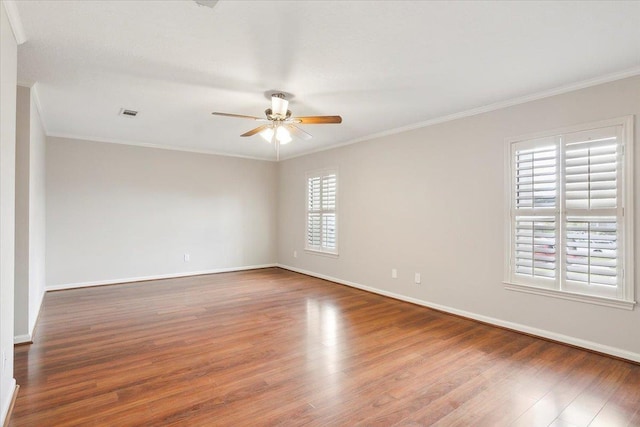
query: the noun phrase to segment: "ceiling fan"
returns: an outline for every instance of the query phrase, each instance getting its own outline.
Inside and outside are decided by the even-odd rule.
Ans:
[[[341,116],[316,116],[292,117],[292,113],[288,108],[288,101],[283,93],[273,93],[271,96],[271,107],[265,110],[266,118],[245,115],[217,112],[212,112],[213,115],[249,119],[266,123],[240,135],[243,137],[248,137],[259,133],[266,141],[274,143],[276,150],[278,161],[279,159],[279,148],[281,144],[286,144],[292,141],[292,135],[305,140],[309,140],[312,136],[296,125],[301,124],[338,124],[342,122]]]

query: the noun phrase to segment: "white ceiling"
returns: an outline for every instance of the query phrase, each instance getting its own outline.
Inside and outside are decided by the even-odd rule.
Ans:
[[[289,108],[297,115],[342,115],[343,124],[302,126],[315,137],[309,141],[297,140],[281,149],[285,158],[498,103],[519,99],[585,81],[640,73],[640,2],[586,1],[475,2],[361,1],[219,1],[212,9],[190,1],[47,1],[17,0],[17,7],[27,41],[19,47],[18,80],[35,84],[47,134],[272,159],[274,148],[257,136],[241,139],[238,135],[260,124],[247,120],[211,116],[212,110],[261,116],[270,103],[265,94],[277,89],[294,95]],[[141,111],[135,120],[117,115],[122,107]]]

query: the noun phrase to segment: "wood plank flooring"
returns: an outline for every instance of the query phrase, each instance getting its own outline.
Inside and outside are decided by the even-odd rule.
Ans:
[[[508,426],[640,426],[640,366],[493,327],[273,267],[269,269],[53,292],[46,295],[33,344],[15,347],[15,374],[20,390],[9,426],[356,426]]]

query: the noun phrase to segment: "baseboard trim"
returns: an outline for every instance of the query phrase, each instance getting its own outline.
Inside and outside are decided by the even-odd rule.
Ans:
[[[36,327],[40,318],[40,315],[44,301],[44,298],[46,294],[46,290],[45,288],[40,296],[40,300],[38,306],[37,313],[34,320],[33,325],[30,326],[29,334],[30,336],[30,342],[28,343],[33,343],[33,339],[35,335],[35,333]]]
[[[5,405],[3,401],[2,412],[0,418],[3,427],[7,427],[9,425],[9,421],[18,395],[19,385],[16,384],[15,379],[12,379],[12,383],[11,387],[13,388],[13,393]]]
[[[473,320],[510,330],[580,348],[636,363],[640,363],[640,354],[590,341],[524,325],[478,314],[438,304],[375,288],[349,281],[282,264],[278,264],[277,266],[284,269],[344,285],[403,301]]]
[[[40,314],[46,291],[43,291],[39,301],[37,312],[33,324],[29,326],[29,330],[28,334],[14,335],[14,345],[21,345],[32,344],[35,330]]]
[[[18,335],[14,336],[14,345],[28,344],[32,344],[33,343],[31,334],[25,334],[21,335]]]
[[[176,273],[159,275],[146,276],[127,278],[123,278],[98,281],[83,282],[55,285],[47,286],[45,291],[54,291],[80,288],[98,286],[110,285],[153,280],[166,279],[194,276],[212,274],[229,272],[251,270],[275,267],[278,265],[274,263],[270,264],[265,264],[223,268],[191,272]]]

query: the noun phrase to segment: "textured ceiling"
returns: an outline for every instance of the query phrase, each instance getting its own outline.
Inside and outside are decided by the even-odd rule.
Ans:
[[[18,80],[35,84],[47,134],[272,159],[274,148],[258,136],[240,139],[239,135],[257,125],[254,121],[210,116],[215,111],[261,116],[270,103],[265,94],[277,89],[294,95],[289,108],[297,115],[343,115],[342,125],[307,125],[303,128],[314,136],[310,141],[296,140],[281,149],[286,158],[497,103],[525,97],[579,82],[614,75],[640,73],[640,1],[505,2],[331,1],[219,1],[212,9],[190,1],[16,1],[27,41],[19,47]],[[122,107],[141,111],[135,120],[117,115]]]

